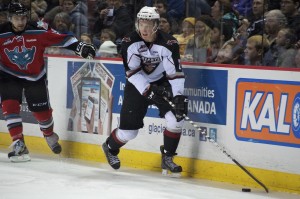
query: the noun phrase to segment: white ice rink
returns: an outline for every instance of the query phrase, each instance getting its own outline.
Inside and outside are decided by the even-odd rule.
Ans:
[[[86,162],[71,159],[61,158],[57,156],[45,157],[31,155],[32,161],[24,163],[11,163],[8,159],[6,153],[0,153],[0,199],[272,199],[276,198],[285,199],[299,199],[300,195],[276,192],[265,193],[263,189],[252,189],[252,192],[247,193],[241,192],[242,186],[188,178],[181,178],[179,179],[162,176],[159,172],[154,172],[139,170],[128,168],[122,168],[118,171],[115,171],[105,164]]]

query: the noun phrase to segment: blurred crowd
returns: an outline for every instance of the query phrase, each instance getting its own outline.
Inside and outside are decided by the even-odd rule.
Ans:
[[[97,46],[97,57],[120,57],[120,45],[123,37],[128,33],[135,30],[135,21],[137,12],[144,6],[153,6],[157,8],[160,15],[160,30],[172,35],[177,39],[180,46],[180,53],[182,61],[208,63],[282,67],[289,68],[300,68],[300,0],[19,0],[30,9],[31,20],[47,22],[52,28],[62,33],[68,32],[74,34],[78,39]],[[7,21],[7,6],[10,0],[2,0],[0,4],[0,23]],[[72,55],[73,52],[60,48],[51,47],[45,51],[49,54]]]

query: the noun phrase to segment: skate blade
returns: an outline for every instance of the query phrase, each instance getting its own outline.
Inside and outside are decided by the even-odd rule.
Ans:
[[[30,156],[28,154],[24,154],[20,156],[13,156],[9,158],[11,162],[26,162],[31,160]]]
[[[173,178],[180,178],[181,177],[181,173],[180,172],[176,173],[174,173],[166,169],[162,169],[162,175],[165,176]]]

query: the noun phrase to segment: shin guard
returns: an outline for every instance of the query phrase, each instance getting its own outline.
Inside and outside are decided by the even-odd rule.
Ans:
[[[54,122],[53,120],[52,113],[52,109],[50,109],[45,111],[39,112],[33,112],[33,116],[35,117],[39,124],[40,128],[43,133],[44,136],[47,137],[52,135],[53,133]]]
[[[171,132],[166,129],[165,129],[163,133],[164,135],[164,148],[166,151],[166,153],[172,155],[176,154],[176,151],[180,140],[181,134],[182,133],[177,133]]]
[[[18,139],[23,140],[23,133],[22,135],[23,128],[22,123],[22,119],[20,115],[20,104],[18,100],[4,100],[2,103],[2,108],[3,114],[7,124],[8,130],[13,141],[18,140]]]
[[[127,143],[124,143],[118,139],[117,134],[117,130],[118,130],[117,128],[113,130],[111,134],[108,138],[107,140],[107,144],[111,152],[117,151],[116,152],[118,153],[120,148]]]

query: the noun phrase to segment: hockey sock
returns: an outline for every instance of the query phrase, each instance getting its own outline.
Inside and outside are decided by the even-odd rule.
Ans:
[[[52,135],[53,133],[54,122],[53,120],[52,113],[52,109],[50,109],[45,111],[39,112],[33,112],[33,116],[35,117],[39,124],[40,128],[43,133],[44,136],[47,137]]]
[[[2,108],[3,114],[7,124],[8,130],[13,141],[20,139],[23,140],[23,133],[22,135],[23,128],[22,123],[22,119],[20,115],[20,103],[16,100],[4,100],[2,103]]]
[[[181,134],[182,133],[177,133],[171,132],[166,129],[165,128],[163,135],[164,133],[164,149],[165,149],[167,153],[165,154],[170,155],[175,155],[176,153],[177,148],[180,140]]]
[[[119,149],[124,145],[126,144],[122,142],[118,139],[116,133],[117,135],[117,129],[114,129],[111,134],[108,138],[107,141],[106,141],[111,153],[114,155],[117,155],[119,153]]]

